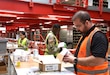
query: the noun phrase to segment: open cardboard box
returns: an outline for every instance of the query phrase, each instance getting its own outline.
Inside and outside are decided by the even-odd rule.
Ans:
[[[53,55],[40,55],[39,58],[40,59],[39,66],[40,71],[46,72],[51,71],[61,71],[61,62],[57,59],[55,59]]]
[[[61,71],[61,63],[63,59],[63,58],[65,55],[65,54],[69,52],[65,47],[61,52],[61,53],[58,54],[56,58],[55,59],[53,55],[40,55],[38,59],[40,59],[39,65],[39,69],[44,72],[47,71]]]

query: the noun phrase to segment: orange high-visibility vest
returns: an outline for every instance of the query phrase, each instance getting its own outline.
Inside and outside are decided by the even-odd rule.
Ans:
[[[77,75],[109,75],[108,66],[108,62],[106,59],[105,62],[103,64],[96,66],[83,66],[77,63],[76,68],[77,66]],[[98,31],[100,30],[97,28],[96,28],[86,37],[85,38],[82,43],[80,47],[79,52],[77,57],[79,58],[83,57],[87,57],[91,55],[90,48],[93,35]],[[106,52],[106,54],[107,54],[107,53]]]

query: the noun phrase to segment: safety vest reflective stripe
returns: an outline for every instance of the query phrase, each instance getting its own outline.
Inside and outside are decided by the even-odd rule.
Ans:
[[[91,75],[104,73],[108,71],[108,68],[101,70],[96,70],[92,71],[94,70],[90,71],[79,69],[77,69],[77,72],[82,72],[87,74],[91,74]]]

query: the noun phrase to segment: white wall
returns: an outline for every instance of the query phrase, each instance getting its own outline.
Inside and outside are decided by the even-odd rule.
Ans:
[[[93,6],[93,0],[88,0],[88,6]]]
[[[110,8],[110,0],[106,0],[108,1],[108,8]]]
[[[88,6],[93,6],[93,0],[88,0]],[[106,0],[108,1],[108,8],[110,8],[110,0]]]

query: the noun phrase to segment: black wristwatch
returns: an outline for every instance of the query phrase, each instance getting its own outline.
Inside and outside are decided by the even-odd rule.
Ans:
[[[74,60],[74,64],[77,64],[78,60],[77,56]]]

